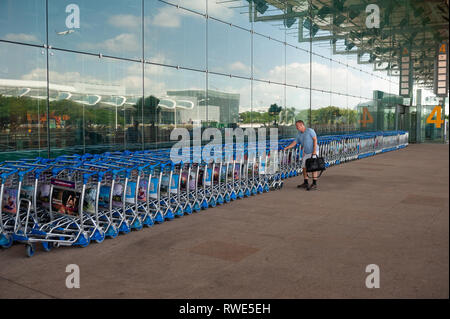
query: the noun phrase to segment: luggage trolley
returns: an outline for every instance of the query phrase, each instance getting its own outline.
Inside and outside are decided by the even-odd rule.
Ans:
[[[140,191],[142,194],[142,188],[145,184],[146,179],[145,170],[150,164],[142,162],[131,161],[131,157],[129,154],[124,156],[106,156],[104,160],[110,165],[114,165],[116,167],[121,167],[125,169],[125,179],[119,180],[118,185],[116,182],[116,188],[122,186],[124,191],[123,197],[120,201],[117,196],[115,202],[118,207],[121,202],[123,214],[126,216],[131,229],[140,230],[143,228],[144,224],[141,218],[138,207],[139,205],[138,197]],[[147,218],[147,223],[150,222]]]
[[[18,201],[19,197],[19,181],[18,170],[16,169],[5,167],[0,167],[0,180],[1,184],[0,189],[0,247],[4,248],[8,248],[12,246],[14,240],[13,237],[15,226],[15,222],[19,213],[20,205]]]
[[[6,163],[6,167],[17,170],[18,183],[17,184],[17,189],[6,189],[4,195],[9,197],[2,207],[7,213],[14,214],[14,219],[8,219],[5,225],[7,230],[11,231],[13,241],[24,243],[28,243],[28,238],[29,234],[35,234],[37,225],[49,221],[48,214],[43,211],[37,209],[36,199],[36,195],[39,183],[39,179],[40,171],[48,166],[29,161],[11,161]],[[48,250],[49,248],[46,242],[42,242],[44,250]]]
[[[99,226],[97,212],[86,209],[86,203],[95,198],[95,194],[98,189],[98,184],[99,177],[97,172],[75,167],[53,167],[50,183],[49,205],[48,208],[50,221],[41,225],[29,236],[27,248],[27,255],[30,257],[34,255],[35,248],[34,243],[39,242],[43,243],[46,242],[48,249],[54,246],[74,246],[87,247],[92,239],[98,242],[102,242],[105,235],[103,231]]]
[[[100,195],[103,200],[102,205],[104,208],[108,202],[109,215],[112,221],[121,234],[127,234],[133,229],[139,230],[143,228],[142,223],[138,217],[138,215],[133,208],[135,191],[135,181],[138,175],[136,167],[130,167],[122,162],[122,165],[109,159],[108,160],[109,153],[107,153],[102,156],[97,157],[89,163],[111,169],[112,171],[110,186],[105,186],[100,188]]]

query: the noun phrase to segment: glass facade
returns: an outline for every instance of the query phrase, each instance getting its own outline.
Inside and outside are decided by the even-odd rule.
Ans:
[[[349,5],[342,1],[288,0],[244,0],[226,1],[204,0],[123,0],[119,1],[57,0],[0,0],[0,159],[29,156],[55,156],[59,154],[141,149],[166,146],[173,127],[255,127],[277,125],[281,136],[293,136],[295,120],[302,119],[320,134],[327,134],[371,130],[388,130],[412,126],[401,123],[423,117],[408,109],[405,116],[397,111],[404,100],[397,95],[399,88],[398,66],[386,58],[382,43],[397,47],[398,34],[390,27],[399,23],[383,6],[381,12],[381,29],[369,29],[366,25],[366,3],[361,0]],[[411,17],[418,17],[408,1],[398,1],[407,8],[402,12]],[[273,103],[282,108],[278,115],[268,115],[268,109]],[[434,136],[428,128],[422,123],[423,136]],[[368,45],[380,47],[379,52],[366,50]],[[372,37],[384,41],[380,44],[370,42]]]

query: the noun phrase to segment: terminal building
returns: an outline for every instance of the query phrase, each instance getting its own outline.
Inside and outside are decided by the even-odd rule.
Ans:
[[[78,153],[150,148],[168,145],[171,129],[175,127],[257,127],[277,124],[282,135],[295,134],[294,120],[302,119],[320,134],[341,134],[350,132],[400,129],[409,131],[410,142],[445,142],[448,136],[448,2],[405,0],[392,1],[270,0],[175,0],[75,1],[37,0],[21,1],[5,0],[0,2],[0,159]],[[265,114],[273,103],[283,108],[278,116]],[[140,133],[134,140],[126,132],[136,126]]]

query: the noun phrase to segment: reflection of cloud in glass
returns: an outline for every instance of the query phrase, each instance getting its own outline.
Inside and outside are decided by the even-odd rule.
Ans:
[[[180,18],[179,14],[180,10],[176,8],[171,6],[169,6],[158,9],[158,13],[151,19],[151,24],[155,26],[173,28],[177,28],[181,25]]]
[[[116,53],[125,52],[135,52],[140,48],[141,44],[139,39],[137,35],[132,33],[124,33],[116,36],[116,37],[108,39],[102,42],[96,43],[90,43],[86,42],[79,44],[79,49],[89,51],[96,50],[100,52],[106,52],[104,51]]]
[[[116,27],[120,28],[137,29],[142,26],[141,25],[141,17],[129,14],[121,14],[117,15],[113,15],[108,18],[108,23],[113,26]]]
[[[11,41],[24,42],[38,42],[38,40],[36,37],[36,36],[30,34],[20,33],[15,34],[13,33],[8,33],[10,34],[6,34],[4,38],[7,40]]]
[[[250,72],[250,66],[246,65],[240,61],[235,61],[237,62],[232,63],[229,65],[229,69],[232,71],[239,71],[246,72]]]

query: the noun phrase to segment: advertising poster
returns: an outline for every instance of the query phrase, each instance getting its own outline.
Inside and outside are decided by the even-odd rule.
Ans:
[[[179,176],[178,174],[174,174],[172,177],[172,179],[170,189],[171,193],[177,193],[178,190]]]
[[[89,213],[94,214],[95,212],[95,208],[96,192],[96,188],[87,188],[85,192],[84,202],[83,207],[83,211]]]
[[[127,203],[135,204],[136,187],[137,183],[135,182],[128,182],[127,186],[125,199]]]
[[[68,190],[56,188],[53,189],[52,204],[52,210],[60,214],[73,215],[77,215],[79,206],[80,197],[80,193],[76,192],[72,190]]]
[[[122,204],[123,194],[123,188],[124,188],[122,184],[115,184],[114,186],[112,199],[112,203],[114,207],[122,207],[123,203]]]
[[[50,200],[49,198],[50,194],[50,190],[51,186],[47,184],[43,184],[39,186],[37,198],[39,204],[45,208],[48,209],[50,208],[49,202]]]
[[[15,189],[6,188],[4,189],[3,198],[3,204],[2,211],[14,214],[17,213],[17,190]]]
[[[152,180],[151,178],[150,184],[149,197],[153,199],[157,199],[157,193],[158,183],[158,179],[154,178]]]
[[[138,201],[146,202],[147,197],[148,181],[146,180],[141,180],[139,184],[138,193]]]
[[[110,198],[110,194],[111,188],[108,186],[101,186],[100,189],[98,204],[98,207],[101,208],[109,208]]]
[[[161,190],[160,188],[161,193],[166,194],[168,193],[169,183],[169,176],[164,176],[162,177],[161,186]]]
[[[34,192],[34,186],[30,185],[22,185],[21,190],[21,199],[27,199],[31,201],[32,201]]]

